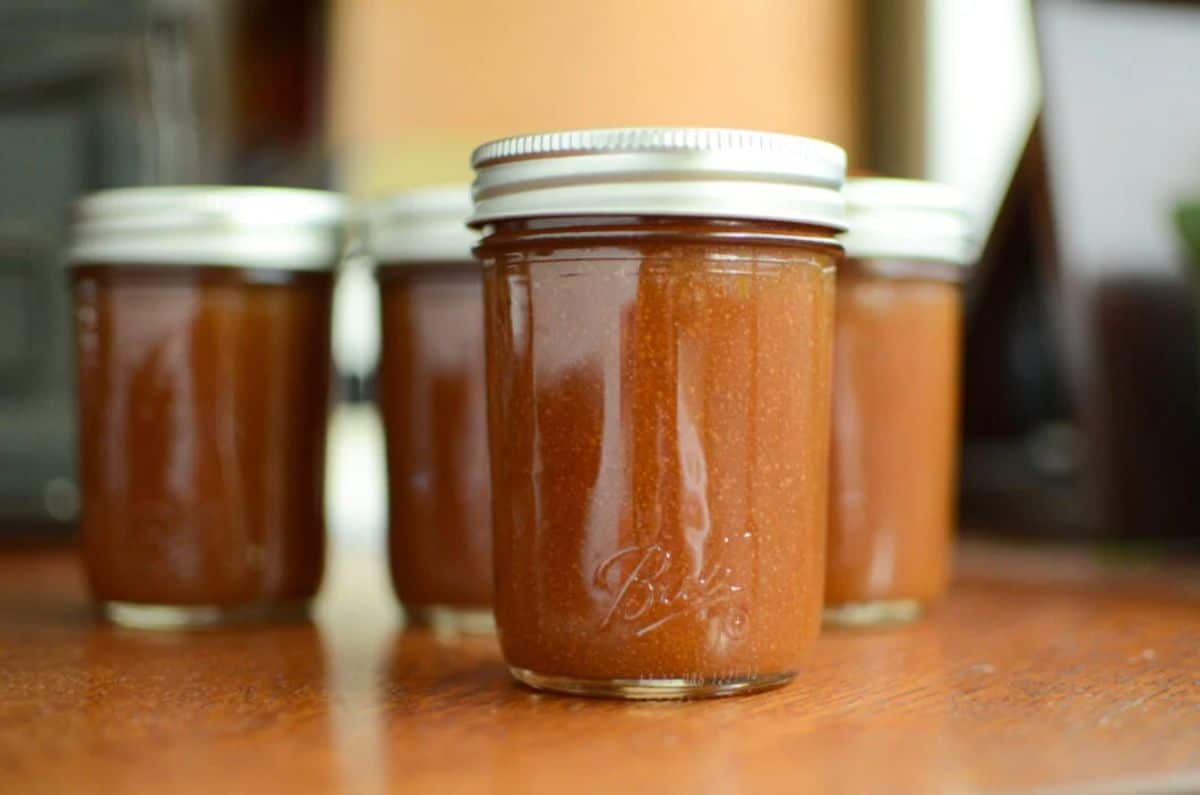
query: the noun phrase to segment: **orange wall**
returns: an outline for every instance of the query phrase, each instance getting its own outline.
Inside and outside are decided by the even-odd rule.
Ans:
[[[837,141],[856,153],[859,138],[858,3],[853,0],[416,0],[337,0],[334,5],[334,60],[330,127],[350,191],[373,193],[394,187],[469,178],[466,156],[474,145],[490,137],[539,130],[599,126],[681,124],[756,128],[800,133]]]

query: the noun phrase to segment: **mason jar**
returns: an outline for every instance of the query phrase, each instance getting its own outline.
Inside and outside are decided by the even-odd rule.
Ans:
[[[962,282],[971,254],[966,212],[961,197],[948,186],[909,180],[866,178],[848,180],[845,190],[849,229],[843,240],[848,258],[838,274],[835,345],[833,449],[831,459],[831,519],[826,594],[826,620],[841,625],[911,620],[945,593],[949,579],[957,476],[957,446],[962,313]]]
[[[321,582],[324,555],[323,488],[325,432],[329,395],[330,307],[334,266],[339,256],[343,204],[335,195],[314,191],[225,187],[157,187],[110,190],[87,196],[77,203],[71,251],[79,407],[83,561],[92,592],[108,619],[135,626],[187,626],[302,612]]]
[[[709,129],[647,128],[567,132],[503,139],[475,151],[475,225],[484,231],[477,253],[484,269],[495,561],[495,610],[502,649],[513,676],[531,687],[580,694],[638,698],[700,697],[761,690],[793,679],[819,631],[824,580],[835,269],[842,255],[844,151],[832,144],[779,134]]]
[[[492,537],[487,426],[482,273],[471,252],[478,236],[465,225],[472,211],[470,188],[466,184],[409,190],[374,202],[369,213],[368,238],[381,294],[381,350],[378,374],[379,403],[385,431],[389,500],[389,560],[394,588],[409,617],[445,632],[492,632]]]

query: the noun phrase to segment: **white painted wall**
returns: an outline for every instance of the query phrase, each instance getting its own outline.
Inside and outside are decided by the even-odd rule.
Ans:
[[[1029,0],[927,0],[927,43],[926,164],[928,178],[957,186],[968,199],[973,216],[977,241],[982,244],[995,218],[1035,118],[1040,101],[1036,51]]]

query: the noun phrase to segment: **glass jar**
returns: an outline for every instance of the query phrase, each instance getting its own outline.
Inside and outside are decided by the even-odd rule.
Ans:
[[[442,632],[492,632],[492,539],[487,429],[482,276],[471,250],[478,236],[465,226],[472,208],[468,186],[413,190],[378,202],[371,210],[370,245],[381,292],[381,354],[378,373],[379,399],[385,430],[389,493],[389,558],[394,588],[409,616]]]
[[[166,187],[111,190],[87,197],[78,202],[72,253],[79,408],[83,560],[91,589],[108,619],[134,626],[187,626],[300,612],[317,591],[324,570],[323,465],[329,387],[330,303],[343,209],[338,197],[314,191],[250,188]]]
[[[823,589],[834,284],[843,211],[840,192],[845,153],[831,144],[788,136],[724,130],[636,129],[591,131],[505,139],[476,151],[475,222],[486,230],[477,252],[485,273],[497,619],[503,653],[515,678],[532,687],[571,693],[635,698],[700,697],[758,690],[784,683],[796,674],[819,629]]]
[[[970,254],[966,213],[959,195],[945,186],[915,181],[868,178],[848,180],[845,192],[850,230],[843,238],[848,258],[838,274],[835,346],[833,451],[831,457],[831,516],[825,618],[835,624],[864,624],[910,620],[946,591],[949,575],[956,485],[961,316],[961,279]]]

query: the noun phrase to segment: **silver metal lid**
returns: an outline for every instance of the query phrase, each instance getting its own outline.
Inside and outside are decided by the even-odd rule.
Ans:
[[[513,137],[487,143],[473,152],[475,211],[470,223],[476,227],[504,219],[544,216],[587,215],[662,215],[788,221],[845,230],[844,201],[839,191],[845,176],[846,154],[839,146],[822,141],[775,133],[703,128],[620,128],[548,133]]]
[[[957,190],[947,185],[924,181],[882,178],[850,178],[843,189],[846,199],[849,231],[841,237],[847,256],[854,258],[898,258],[936,261],[966,265],[974,261],[974,245],[970,235],[970,221],[964,198]]]
[[[76,203],[70,257],[74,264],[94,263],[140,265],[199,265],[270,268],[296,270],[320,270],[333,268],[339,259],[347,206],[338,194],[302,189],[220,186],[167,186],[127,188],[102,191],[82,198]]]
[[[462,184],[415,189],[398,193],[371,202],[366,208],[368,249],[373,259],[380,265],[388,265],[473,262],[472,249],[478,240],[478,233],[465,226],[473,208],[469,185]]]

